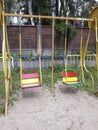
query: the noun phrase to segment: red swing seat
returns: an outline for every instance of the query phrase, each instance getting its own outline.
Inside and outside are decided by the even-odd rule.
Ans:
[[[82,84],[82,82],[80,82],[77,76],[77,72],[72,71],[70,72],[64,71],[62,74],[62,82],[65,84],[73,85],[76,84]]]

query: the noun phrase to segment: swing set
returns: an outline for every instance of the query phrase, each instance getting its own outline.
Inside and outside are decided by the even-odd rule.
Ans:
[[[21,86],[22,90],[28,89],[29,88],[33,88],[42,87],[42,74],[41,59],[41,49],[39,48],[41,48],[40,33],[38,35],[38,54],[39,58],[38,56],[39,61],[40,75],[37,70],[29,69],[27,69],[23,70],[22,63],[22,38],[21,31],[21,27],[19,27],[19,36],[20,50],[20,72]]]
[[[51,52],[52,58],[51,65],[52,67],[51,72],[52,70],[51,81],[51,90],[53,94],[54,92],[54,36],[55,20],[65,20],[79,21],[77,20],[84,22],[84,21],[88,21],[89,25],[89,31],[87,39],[85,43],[85,45],[83,45],[83,37],[82,39],[83,30],[81,29],[80,50],[80,64],[82,77],[82,81],[79,81],[78,77],[77,72],[76,72],[72,70],[68,70],[67,66],[66,57],[66,45],[67,37],[65,37],[65,47],[64,51],[65,59],[64,57],[65,63],[65,68],[62,74],[62,82],[66,85],[71,85],[82,84],[84,81],[84,70],[87,72],[91,79],[92,83],[92,89],[94,89],[94,80],[92,75],[87,69],[85,63],[86,54],[89,42],[90,34],[93,29],[95,30],[96,38],[96,60],[97,76],[98,78],[98,36],[97,32],[98,26],[98,17],[97,15],[98,11],[98,7],[95,8],[91,13],[90,18],[81,18],[65,17],[47,16],[34,15],[20,14],[13,14],[5,13],[4,10],[2,2],[0,0],[0,26],[2,27],[3,33],[2,49],[3,65],[4,74],[5,82],[5,93],[6,97],[5,106],[5,113],[6,117],[8,113],[9,95],[9,91],[12,92],[12,85],[11,66],[11,62],[9,44],[8,45],[7,29],[5,19],[7,17],[23,17],[28,18],[47,19],[51,19],[52,21],[52,54]],[[39,33],[38,37],[38,47],[39,65],[40,70],[39,74],[38,71],[30,69],[31,70],[23,70],[22,61],[22,40],[21,31],[21,27],[19,27],[19,34],[20,52],[20,71],[21,87],[23,90],[27,89],[32,88],[42,87],[42,75],[41,56],[41,37]],[[8,61],[8,65],[7,63]]]
[[[66,66],[68,66],[67,63],[67,56],[66,52],[67,52],[66,46],[67,42],[67,35],[65,35],[65,45],[64,56],[65,68],[63,72],[62,73],[62,82],[66,85],[73,86],[78,85],[78,86],[82,84],[84,84],[84,79],[85,81],[84,76],[84,72],[85,70],[90,77],[92,81],[92,88],[94,88],[94,80],[92,75],[87,69],[85,63],[86,55],[89,42],[91,32],[91,28],[89,28],[89,31],[88,36],[84,44],[83,41],[83,28],[84,22],[85,20],[83,19],[81,20],[82,24],[81,30],[80,43],[80,65],[82,77],[82,81],[80,81],[78,74],[75,70],[70,69]],[[66,19],[66,25],[67,27],[67,22],[68,22]],[[65,34],[67,31],[68,30],[65,30]]]

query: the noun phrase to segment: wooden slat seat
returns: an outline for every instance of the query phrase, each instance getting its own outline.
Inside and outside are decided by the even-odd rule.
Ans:
[[[75,84],[82,84],[82,82],[79,82],[78,78],[77,77],[77,73],[75,72],[63,72],[62,75],[62,82],[65,84],[70,84],[68,85]]]
[[[22,76],[21,84],[22,88],[23,89],[32,88],[41,87],[40,78],[38,73],[36,72],[34,73],[27,74],[23,73]]]
[[[22,79],[26,79],[33,78],[39,78],[39,75],[36,71],[36,73],[24,74],[22,74]]]

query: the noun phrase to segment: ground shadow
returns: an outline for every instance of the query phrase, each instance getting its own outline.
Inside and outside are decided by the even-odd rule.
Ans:
[[[74,94],[78,92],[78,89],[74,86],[63,86],[63,85],[59,87],[60,91],[65,94]]]
[[[38,90],[36,89],[27,89],[22,91],[23,98],[35,98],[39,96],[40,96],[40,94]]]

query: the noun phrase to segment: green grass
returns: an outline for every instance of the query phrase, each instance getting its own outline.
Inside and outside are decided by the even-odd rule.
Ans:
[[[13,79],[12,84],[13,88],[12,95],[10,92],[10,102],[12,105],[14,101],[17,100],[17,91],[19,90],[20,86],[20,82],[19,73],[19,69],[16,69],[12,71],[12,81]],[[2,70],[0,73],[0,100],[1,98],[0,103],[0,112],[3,112],[4,111],[5,99],[5,89],[4,76]]]
[[[43,77],[43,84],[46,88],[50,89],[51,85],[51,80],[52,74],[51,69],[53,68],[50,67],[46,69],[43,69],[43,73],[42,71]],[[54,75],[53,73],[54,77],[54,85],[58,80],[62,80],[61,75],[62,70],[63,72],[63,68],[59,66],[55,66],[57,67],[54,67]]]
[[[13,91],[11,95],[10,93],[10,102],[12,105],[14,101],[17,100],[18,94],[17,96],[17,91],[21,90],[20,89],[20,75],[19,68],[15,68],[17,69],[12,70],[12,81]],[[2,70],[0,73],[0,100],[1,98],[0,103],[0,112],[3,112],[4,111],[5,99],[5,93],[4,76]],[[43,86],[44,87],[48,89],[52,88],[51,87],[51,79],[52,75],[51,71],[51,67],[49,68],[47,68],[42,70]],[[91,94],[94,92],[92,90],[91,79],[87,73],[85,71],[85,80],[84,84],[83,84],[79,86],[77,86],[77,88],[88,92]],[[60,66],[55,66],[54,69],[54,84],[58,81],[62,81],[61,73],[64,71],[64,68]],[[98,83],[97,79],[96,74],[97,71],[96,71],[95,67],[87,67],[88,69],[92,74],[94,78],[95,82],[96,89],[97,89]],[[81,81],[82,77],[81,79],[81,73],[80,68],[79,68],[75,66],[70,66],[69,68],[74,70],[77,71],[77,72]]]

